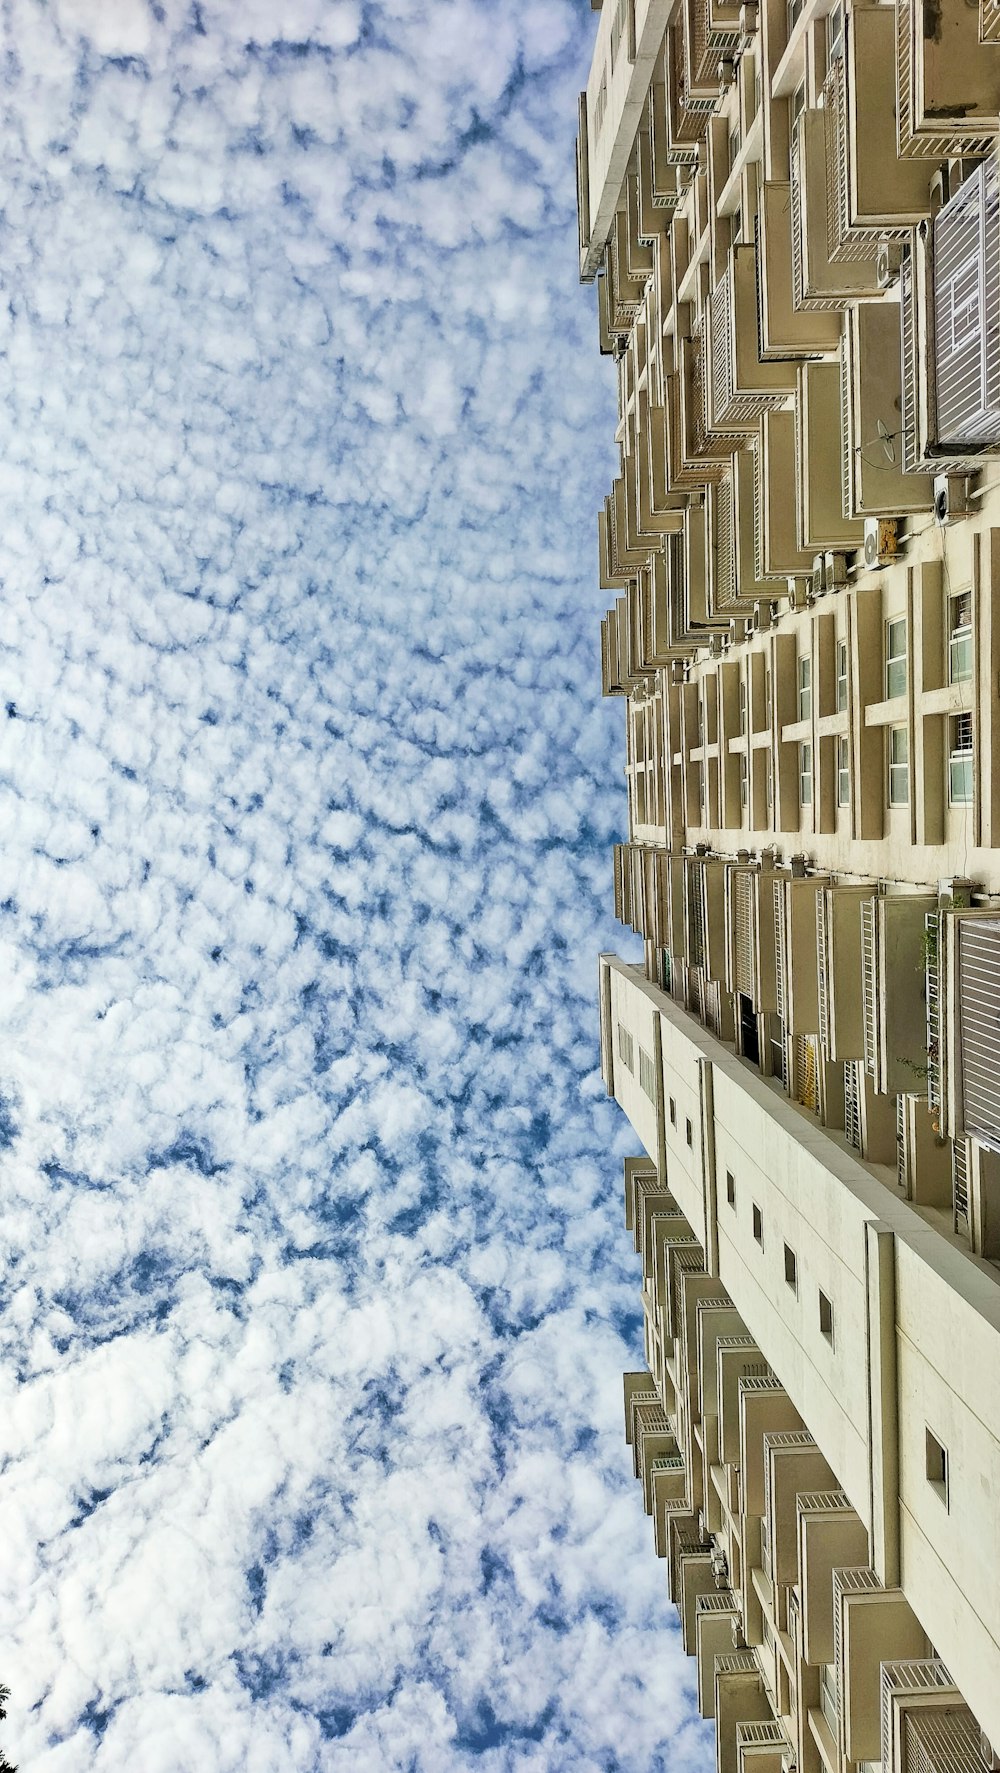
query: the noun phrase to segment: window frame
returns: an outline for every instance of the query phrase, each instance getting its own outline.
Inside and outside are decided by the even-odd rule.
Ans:
[[[909,730],[906,722],[887,727],[886,748],[888,806],[893,810],[909,806]],[[902,758],[893,754],[901,735],[905,753]],[[902,782],[902,792],[898,790]]]
[[[907,619],[905,615],[889,617],[885,622],[884,641],[885,675],[884,680],[885,700],[895,700],[907,693],[909,677],[908,670],[908,646]],[[901,651],[891,650],[895,640],[899,640],[901,634]],[[895,681],[899,687],[892,687]]]

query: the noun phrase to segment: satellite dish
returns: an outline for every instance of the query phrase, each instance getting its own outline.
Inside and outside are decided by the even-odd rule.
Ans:
[[[888,462],[894,464],[896,455],[895,448],[895,432],[890,432],[882,419],[878,419],[876,428],[877,434]]]

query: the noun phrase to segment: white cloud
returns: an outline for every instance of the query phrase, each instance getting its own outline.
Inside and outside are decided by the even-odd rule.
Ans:
[[[619,1229],[617,1152],[630,1147],[595,1078],[594,953],[611,942],[609,845],[622,817],[617,712],[597,707],[593,511],[609,466],[611,379],[598,368],[589,297],[573,289],[572,126],[591,22],[559,0],[496,9],[478,1],[253,4],[9,2],[4,126],[4,377],[0,392],[0,941],[6,1019],[0,1078],[2,1516],[8,1751],[42,1773],[393,1768],[587,1768],[697,1766],[708,1757],[620,1436],[620,1368],[635,1360],[637,1280]]]

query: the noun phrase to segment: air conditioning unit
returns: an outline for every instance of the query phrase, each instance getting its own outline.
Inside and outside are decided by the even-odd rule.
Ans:
[[[990,1740],[984,1732],[980,1732],[980,1753],[987,1769],[992,1773],[1000,1773],[1000,1757],[994,1749]]]
[[[823,554],[814,556],[811,580],[811,588],[813,597],[818,597],[824,594],[827,589],[825,575],[825,559]]]
[[[869,569],[883,568],[889,565],[897,558],[899,541],[897,520],[893,518],[865,518],[864,554],[865,566]]]
[[[733,1649],[738,1652],[747,1648],[741,1618],[735,1613],[732,1617],[732,1637]]]
[[[797,1773],[797,1765],[794,1752],[789,1749],[782,1754],[781,1765],[781,1773]]]
[[[939,474],[934,478],[934,512],[937,523],[944,526],[970,514],[969,485],[968,478],[959,475]]]
[[[883,290],[888,288],[898,279],[902,258],[902,246],[898,241],[883,237],[879,244],[876,265],[876,277],[878,285]]]
[[[843,589],[847,584],[847,562],[845,553],[834,551],[826,551],[823,555],[826,587],[828,591]]]
[[[710,1562],[713,1575],[717,1588],[725,1588],[728,1583],[728,1562],[725,1552],[719,1548],[712,1552]]]

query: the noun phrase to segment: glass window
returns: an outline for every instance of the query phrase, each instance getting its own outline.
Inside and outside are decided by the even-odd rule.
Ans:
[[[843,55],[844,28],[844,13],[843,4],[837,3],[826,16],[827,57],[828,65]]]
[[[741,808],[745,811],[748,804],[748,767],[746,753],[740,753],[739,760],[740,800]]]
[[[908,804],[909,795],[908,782],[908,732],[906,726],[897,726],[889,729],[888,742],[888,797],[890,806],[902,806]]]
[[[811,657],[803,656],[798,659],[798,719],[803,720],[811,717]]]
[[[838,712],[846,712],[848,705],[848,654],[847,643],[844,639],[837,642],[836,708]]]
[[[973,746],[971,713],[963,713],[951,718],[950,728],[949,783],[949,803],[954,806],[967,806],[973,803]]]
[[[747,729],[747,686],[745,680],[741,679],[739,689],[739,730],[742,735]]]
[[[800,766],[800,802],[802,806],[812,805],[812,747],[810,743],[802,743],[799,748],[800,754],[799,762]]]
[[[849,742],[847,737],[842,735],[837,739],[837,804],[841,807],[849,807],[850,801]]]
[[[886,699],[894,698],[905,694],[907,686],[907,627],[905,618],[897,618],[887,622],[885,651],[886,665]]]
[[[949,682],[956,683],[969,680],[972,676],[973,664],[972,619],[972,599],[970,590],[950,599],[949,670]]]

